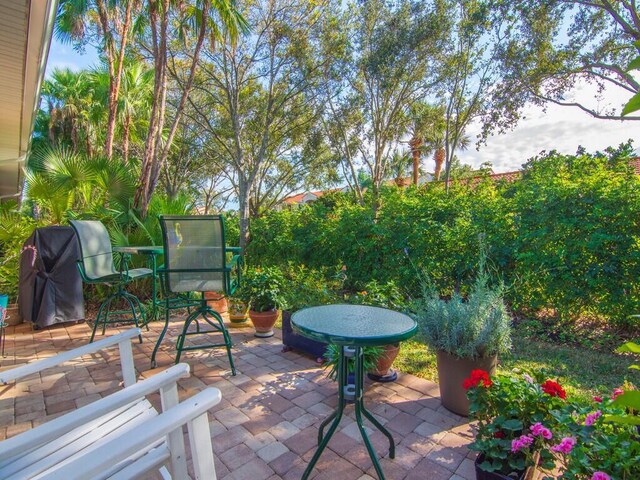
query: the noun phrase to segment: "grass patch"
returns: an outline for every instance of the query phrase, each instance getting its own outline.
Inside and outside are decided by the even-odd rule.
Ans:
[[[556,379],[567,388],[569,395],[589,401],[594,394],[609,396],[613,389],[622,385],[626,379],[637,385],[640,381],[640,374],[627,369],[632,362],[630,358],[624,356],[574,345],[564,345],[550,342],[531,335],[523,328],[516,326],[513,335],[513,348],[511,353],[500,357],[499,371],[507,372],[515,368],[527,371],[537,371],[544,370],[550,378]],[[403,342],[400,353],[394,364],[398,370],[437,382],[436,355],[417,337],[411,341]]]

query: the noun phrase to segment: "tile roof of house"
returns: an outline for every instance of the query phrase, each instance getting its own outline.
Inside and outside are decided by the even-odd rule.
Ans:
[[[291,205],[299,203],[303,200],[304,197],[310,194],[315,196],[318,198],[322,196],[327,193],[335,191],[341,189],[331,189],[326,191],[313,191],[305,192],[287,197],[282,200],[281,203]]]

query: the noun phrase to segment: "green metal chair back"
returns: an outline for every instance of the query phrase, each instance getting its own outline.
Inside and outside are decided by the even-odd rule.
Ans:
[[[114,265],[111,242],[107,229],[100,221],[84,221],[72,220],[70,222],[76,233],[80,248],[80,259],[79,264],[81,273],[86,281],[98,281],[103,278],[119,274]]]
[[[162,215],[160,219],[163,237],[165,261],[164,274],[168,291],[175,293],[217,291],[232,294],[235,286],[230,277],[231,270],[227,266],[225,239],[225,228],[223,215],[177,216]]]

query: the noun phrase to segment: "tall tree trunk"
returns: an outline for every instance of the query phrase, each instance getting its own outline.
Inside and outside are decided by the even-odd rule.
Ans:
[[[127,113],[123,127],[123,142],[122,146],[123,150],[123,156],[125,164],[128,164],[129,148],[129,142],[131,121],[131,115]]]
[[[421,139],[417,137],[413,137],[409,143],[411,150],[413,161],[413,184],[417,187],[419,180],[419,175],[420,153],[420,149],[423,143]]]
[[[159,13],[158,0],[149,2],[150,25],[152,34],[154,65],[154,88],[152,106],[147,137],[138,185],[134,198],[134,206],[142,212],[144,218],[149,206],[148,186],[150,181],[152,166],[157,157],[157,143],[162,131],[161,114],[163,110],[162,102],[165,97],[166,83],[166,27],[168,20],[165,6],[169,6],[167,0],[162,0],[163,5],[159,8],[163,11]],[[158,32],[158,20],[160,20],[160,32]]]
[[[240,177],[238,181],[239,220],[240,232],[239,245],[244,251],[249,242],[250,213],[249,204],[250,191],[248,183],[244,178]]]
[[[110,76],[109,93],[109,111],[105,147],[105,153],[108,159],[112,159],[113,150],[113,146],[117,116],[118,100],[122,76],[124,59],[127,42],[132,16],[132,9],[134,0],[129,0],[127,3],[125,17],[120,34],[120,44],[115,73],[111,64],[109,71]]]
[[[446,153],[444,148],[441,147],[436,149],[434,153],[434,160],[435,166],[434,175],[436,182],[440,179],[442,168],[445,162],[446,158]]]
[[[193,84],[196,68],[198,64],[201,50],[206,35],[210,2],[206,0],[203,5],[200,30],[194,51],[189,73],[186,84],[182,88],[182,94],[165,144],[159,156],[157,150],[160,143],[165,117],[167,85],[167,53],[166,38],[168,1],[165,0],[164,12],[161,27],[161,33],[159,53],[163,58],[162,63],[162,71],[160,77],[160,88],[158,92],[160,96],[157,117],[156,141],[154,143],[154,154],[149,160],[145,157],[141,174],[141,181],[136,194],[135,203],[142,216],[146,216],[150,199],[156,187],[161,169],[167,158]]]
[[[450,178],[453,150],[449,146],[448,142],[445,146],[445,189],[448,194],[450,187]]]

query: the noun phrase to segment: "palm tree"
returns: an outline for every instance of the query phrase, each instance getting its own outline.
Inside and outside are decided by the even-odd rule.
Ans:
[[[192,87],[205,38],[213,44],[219,41],[231,41],[233,44],[241,33],[247,33],[249,29],[246,21],[239,12],[235,0],[194,0],[183,2],[172,12],[170,0],[149,0],[146,4],[147,24],[151,34],[154,66],[154,87],[149,122],[137,191],[134,200],[134,205],[141,213],[142,217],[146,217],[153,192],[156,187],[161,169],[168,156]],[[178,31],[180,39],[184,39],[187,33],[192,34],[195,39],[183,82],[179,99],[173,111],[173,120],[167,131],[166,142],[161,142],[164,130],[168,81],[168,43],[171,39],[169,28],[169,16],[177,12],[179,25]]]
[[[51,75],[51,79],[46,81],[43,90],[43,95],[47,102],[50,117],[49,136],[52,143],[69,140],[75,152],[79,151],[81,140],[89,139],[92,129],[91,119],[93,104],[93,85],[90,77],[86,71],[74,72],[68,69],[55,69]],[[91,142],[87,141],[90,155]]]
[[[74,42],[81,45],[89,39],[97,39],[98,46],[105,58],[108,76],[108,94],[107,98],[108,116],[105,143],[105,155],[111,159],[116,124],[118,101],[127,46],[132,35],[134,21],[140,11],[143,2],[136,0],[60,0],[56,22],[56,35],[62,42]]]
[[[26,173],[27,197],[38,204],[53,223],[60,223],[65,219],[79,212],[98,218],[109,217],[115,218],[126,217],[135,188],[135,173],[132,168],[119,161],[97,156],[89,157],[64,146],[55,146],[37,150],[31,157]]]
[[[419,167],[421,154],[434,150],[435,152],[434,158],[436,161],[436,177],[438,177],[442,164],[438,167],[441,154],[444,154],[444,132],[446,126],[444,116],[444,106],[440,105],[433,105],[423,102],[416,102],[410,107],[409,118],[410,123],[409,130],[411,137],[409,141],[409,145],[413,160],[413,181],[414,185],[418,185]]]
[[[143,130],[148,126],[148,120],[147,115],[151,106],[153,92],[154,70],[146,68],[142,62],[137,62],[129,64],[124,73],[122,88],[119,104],[119,116],[121,120],[122,150],[123,158],[126,164],[128,162],[130,141],[132,140],[136,141],[141,139],[143,135]]]

